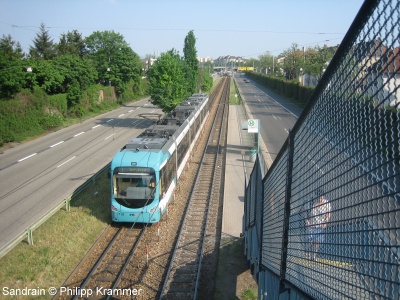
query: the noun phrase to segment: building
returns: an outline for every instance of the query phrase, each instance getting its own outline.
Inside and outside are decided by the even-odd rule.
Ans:
[[[242,57],[238,56],[225,55],[227,56],[221,56],[214,60],[214,64],[215,66],[226,67],[237,67],[240,65],[244,65],[247,61],[248,60]]]
[[[209,62],[213,62],[213,59],[210,57],[197,57],[198,61],[201,63]]]

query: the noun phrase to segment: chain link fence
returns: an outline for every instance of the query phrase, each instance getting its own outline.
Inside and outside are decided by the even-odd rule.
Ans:
[[[259,293],[268,300],[268,295],[289,295],[294,292],[302,298],[325,299],[400,299],[400,270],[399,261],[400,241],[400,27],[400,0],[371,1],[367,0],[363,5],[306,107],[274,162],[264,178],[260,181],[257,161],[246,190],[244,225],[247,249],[260,244],[253,257],[248,256],[259,284]],[[279,284],[271,285],[273,279]]]

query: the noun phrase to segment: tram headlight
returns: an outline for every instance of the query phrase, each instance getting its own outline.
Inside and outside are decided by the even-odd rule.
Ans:
[[[157,206],[155,206],[148,211],[151,213],[153,213],[157,210]]]
[[[114,212],[118,212],[118,208],[113,205],[111,205],[111,210]]]

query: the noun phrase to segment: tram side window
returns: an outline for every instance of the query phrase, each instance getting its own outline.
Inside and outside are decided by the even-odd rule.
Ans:
[[[190,138],[191,140],[189,141],[190,145],[194,137],[195,133],[195,122],[193,122],[190,128]]]
[[[172,156],[168,159],[168,161],[161,171],[160,170],[161,175],[160,175],[162,183],[161,186],[162,187],[161,194],[167,193],[166,192],[170,185],[175,175],[176,171],[175,164],[176,166],[176,151],[175,151]]]
[[[189,145],[189,135],[187,132],[186,134],[178,146],[178,164],[180,165],[188,149]]]
[[[197,133],[200,125],[201,115],[201,114],[199,114],[195,121],[194,127],[194,131],[196,135]]]

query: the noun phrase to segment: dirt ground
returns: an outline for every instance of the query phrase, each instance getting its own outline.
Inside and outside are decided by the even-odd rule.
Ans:
[[[257,285],[250,272],[244,253],[244,238],[223,237],[221,241],[216,282],[215,293],[215,300],[234,300],[238,299],[243,300],[257,299]]]

